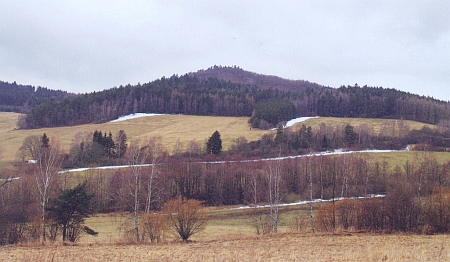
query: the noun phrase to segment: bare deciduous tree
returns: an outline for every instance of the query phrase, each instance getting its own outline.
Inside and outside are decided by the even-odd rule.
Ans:
[[[45,209],[48,203],[50,195],[50,188],[52,184],[54,178],[57,174],[59,169],[62,162],[62,158],[60,150],[59,142],[53,138],[48,147],[42,146],[34,148],[34,157],[36,161],[34,168],[34,174],[39,195],[40,202],[42,215],[42,233],[43,241],[46,241],[46,233],[45,229],[46,217],[46,213]]]
[[[275,161],[268,161],[266,175],[268,186],[268,191],[270,211],[270,215],[269,217],[273,233],[277,233],[278,224],[279,220],[279,205],[281,202],[281,182],[282,178],[281,165],[281,160]]]
[[[151,159],[151,171],[147,175],[146,184],[147,194],[145,206],[145,213],[149,213],[151,209],[152,204],[157,200],[157,196],[156,191],[159,191],[155,186],[155,180],[157,179],[158,173],[157,164],[159,160],[163,154],[163,149],[162,140],[159,136],[158,138],[153,138],[149,141],[148,148]]]
[[[186,241],[193,235],[205,229],[208,218],[207,211],[203,207],[200,201],[196,200],[187,200],[180,197],[179,198],[166,202],[163,209],[163,214],[165,214],[167,218],[167,223],[170,229],[173,230],[174,234],[180,238],[184,241]]]
[[[2,177],[0,179],[0,188],[1,188],[7,184],[13,181],[15,179],[9,174],[2,174]],[[4,150],[2,146],[0,144],[0,160],[3,158],[3,154]]]
[[[140,241],[139,232],[139,213],[140,205],[141,185],[143,164],[146,162],[150,154],[148,143],[149,142],[145,142],[141,144],[139,140],[134,140],[131,144],[127,152],[128,154],[127,162],[130,170],[129,175],[126,180],[127,184],[123,185],[128,187],[128,193],[132,196],[133,202],[131,205],[133,210],[134,227],[136,239],[136,241]],[[140,146],[143,144],[143,147]]]

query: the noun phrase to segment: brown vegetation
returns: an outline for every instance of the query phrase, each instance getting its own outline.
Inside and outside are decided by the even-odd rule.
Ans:
[[[330,235],[332,234],[317,235],[290,233],[283,233],[276,235],[268,235],[261,237],[248,237],[230,240],[202,241],[187,243],[173,243],[157,244],[150,247],[146,245],[88,245],[66,246],[57,245],[35,246],[23,246],[5,247],[0,250],[1,261],[65,261],[69,260],[86,261],[147,261],[151,260],[162,261],[445,261],[450,259],[450,238],[444,235],[434,236],[399,235],[345,234]]]

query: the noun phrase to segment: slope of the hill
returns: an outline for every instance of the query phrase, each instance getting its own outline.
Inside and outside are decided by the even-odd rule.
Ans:
[[[75,134],[87,132],[91,133],[97,130],[105,132],[111,132],[115,134],[120,130],[124,130],[127,136],[129,142],[138,139],[142,139],[154,137],[161,137],[165,148],[168,152],[172,152],[174,147],[178,140],[182,143],[183,148],[187,147],[189,142],[195,140],[202,146],[205,142],[212,134],[216,130],[220,131],[224,149],[235,143],[235,139],[239,137],[243,136],[249,141],[259,140],[263,134],[272,133],[275,131],[266,131],[254,129],[250,130],[248,123],[248,118],[242,117],[223,117],[201,116],[173,115],[164,115],[150,116],[132,119],[124,121],[103,123],[104,124],[89,124],[72,127],[64,127],[46,128],[27,130],[16,130],[17,117],[21,114],[11,113],[0,113],[0,132],[3,134],[0,138],[0,144],[4,151],[2,162],[10,162],[16,159],[15,154],[22,144],[25,137],[33,135],[42,136],[44,132],[50,138],[54,137],[58,139],[64,151],[68,153],[71,142],[74,138]]]
[[[272,76],[265,76],[247,72],[238,68],[226,68],[222,67],[185,75],[159,79],[142,85],[130,85],[73,97],[62,100],[46,102],[34,108],[20,124],[20,128],[34,128],[77,125],[91,123],[103,123],[131,113],[157,113],[214,116],[249,116],[253,115],[259,119],[252,118],[253,127],[265,128],[278,125],[277,121],[282,121],[299,116],[313,116],[404,119],[433,124],[438,124],[450,120],[450,103],[387,88],[377,87],[343,86],[337,89],[328,88],[304,81],[291,81]],[[289,105],[289,116],[283,115],[285,111],[272,107],[274,103],[278,105]]]

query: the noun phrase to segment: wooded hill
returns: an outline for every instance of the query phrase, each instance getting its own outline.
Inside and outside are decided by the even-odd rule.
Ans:
[[[389,88],[361,86],[345,86],[335,89],[304,81],[287,80],[278,77],[261,75],[245,71],[237,67],[223,67],[215,66],[208,69],[180,76],[175,75],[169,78],[163,78],[144,84],[120,86],[104,91],[70,97],[60,100],[51,100],[33,108],[28,115],[19,121],[19,128],[34,128],[77,125],[88,123],[102,123],[115,119],[120,116],[139,112],[212,116],[240,116],[253,117],[251,122],[254,128],[268,128],[277,126],[279,121],[285,121],[297,116],[318,116],[407,119],[432,124],[439,124],[450,120],[450,104],[433,98],[421,96]]]
[[[57,90],[52,90],[41,86],[36,87],[29,85],[20,85],[15,82],[11,83],[5,82],[0,81],[0,112],[8,112],[27,113],[33,108],[37,106],[46,101],[54,99],[59,99],[68,97],[74,95],[65,91]]]

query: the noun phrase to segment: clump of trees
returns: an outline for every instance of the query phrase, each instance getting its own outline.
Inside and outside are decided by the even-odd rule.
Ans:
[[[430,195],[419,197],[413,193],[409,185],[399,184],[395,192],[390,192],[383,198],[356,200],[352,199],[339,201],[334,204],[327,204],[318,209],[316,219],[316,224],[321,231],[334,231],[339,229],[350,230],[363,230],[375,232],[410,232],[422,234],[450,233],[450,187],[436,186]]]
[[[48,101],[52,99],[61,99],[72,96],[74,95],[69,93],[65,91],[48,89],[40,86],[36,87],[29,85],[20,85],[15,82],[11,83],[0,81],[0,92],[3,96],[0,96],[0,111],[6,112],[10,112],[27,113],[34,107],[44,102]]]
[[[108,135],[105,131],[104,135],[101,131],[94,130],[94,133],[77,133],[72,142],[69,156],[64,163],[64,167],[80,167],[95,163],[101,165],[112,164],[114,159],[123,159],[127,151],[127,135],[123,130],[119,130],[114,139],[110,131]]]
[[[295,106],[291,101],[277,98],[270,98],[272,99],[263,100],[258,102],[255,107],[254,113],[248,122],[255,128],[268,129],[278,125],[281,121],[287,121],[296,118],[297,114]]]

